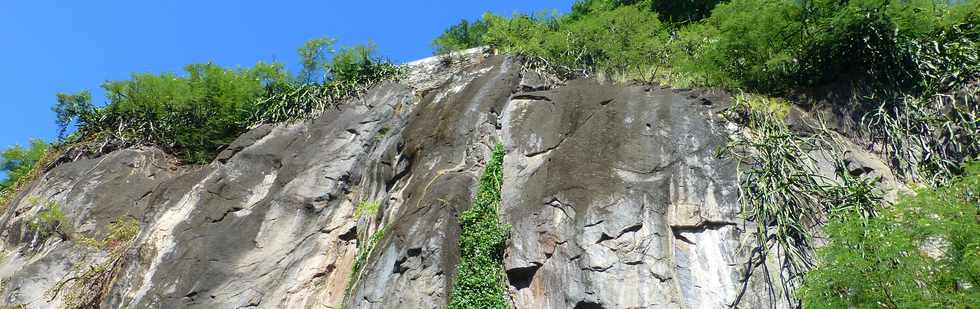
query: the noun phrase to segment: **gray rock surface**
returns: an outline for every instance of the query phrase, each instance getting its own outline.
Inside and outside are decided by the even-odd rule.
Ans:
[[[151,148],[120,150],[100,157],[63,164],[48,172],[0,213],[0,289],[0,304],[23,304],[30,308],[57,307],[63,298],[45,293],[70,273],[107,258],[73,240],[55,237],[39,238],[26,225],[48,200],[60,204],[76,232],[95,236],[123,215],[140,220],[141,231],[101,305],[108,308],[439,308],[447,305],[458,257],[459,213],[469,207],[478,178],[494,144],[505,144],[502,220],[513,227],[503,264],[513,304],[518,308],[722,308],[731,304],[742,287],[744,255],[739,249],[744,226],[738,215],[735,163],[714,156],[727,133],[716,112],[727,101],[723,95],[645,86],[611,86],[583,80],[555,86],[523,72],[519,61],[474,50],[452,64],[431,59],[413,63],[413,73],[403,82],[380,85],[363,96],[312,121],[256,127],[227,148],[208,166],[180,166],[173,157]],[[766,293],[757,281],[751,281],[740,308],[768,307]],[[371,249],[368,240],[381,229],[385,235],[370,252],[356,281],[350,280],[358,251]],[[369,200],[380,204],[378,214],[354,217],[356,205]]]

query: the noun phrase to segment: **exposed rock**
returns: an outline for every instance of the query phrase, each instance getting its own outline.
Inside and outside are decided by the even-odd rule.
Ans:
[[[450,64],[436,57],[411,64],[411,73],[405,81],[378,86],[363,96],[310,122],[260,126],[242,136],[207,166],[177,166],[173,158],[153,148],[120,150],[101,157],[63,164],[44,175],[0,214],[2,249],[0,304],[24,304],[31,309],[58,306],[62,296],[51,298],[44,293],[78,267],[85,268],[106,257],[69,239],[38,239],[24,224],[43,208],[33,199],[59,202],[78,234],[95,235],[122,215],[139,219],[142,231],[102,305],[111,308],[439,308],[447,305],[458,258],[459,213],[469,206],[481,171],[495,142],[506,145],[501,219],[513,227],[503,266],[516,308],[720,308],[732,304],[741,288],[744,257],[739,251],[741,234],[734,163],[714,156],[715,149],[726,142],[726,129],[715,113],[727,100],[726,96],[645,86],[611,86],[583,80],[553,86],[522,72],[519,60],[487,55],[482,48],[464,53]],[[761,281],[750,281],[741,308],[769,307]],[[354,281],[349,281],[358,251],[369,250],[369,238],[380,230],[385,230]],[[380,205],[378,215],[354,218],[355,204],[372,200]],[[856,171],[865,162],[855,157]]]

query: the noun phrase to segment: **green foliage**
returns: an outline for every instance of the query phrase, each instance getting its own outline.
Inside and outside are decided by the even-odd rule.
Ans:
[[[97,107],[91,104],[89,92],[58,95],[58,104],[54,107],[61,135],[73,123],[77,123],[78,131],[67,143],[84,143],[96,140],[103,145],[99,150],[142,145],[152,145],[174,154],[189,163],[208,163],[219,150],[255,124],[310,118],[321,112],[365,91],[377,82],[398,77],[402,70],[372,54],[376,48],[371,44],[344,48],[336,53],[332,46],[335,41],[326,37],[308,41],[299,51],[303,69],[299,77],[290,76],[279,63],[258,63],[254,67],[230,69],[211,64],[194,64],[186,66],[183,74],[170,73],[156,74],[133,74],[130,80],[112,81],[102,84],[109,102],[105,106]]]
[[[812,252],[814,241],[812,231],[827,218],[832,218],[847,213],[858,213],[865,217],[873,216],[882,199],[874,188],[874,179],[859,179],[850,175],[842,159],[844,151],[831,131],[816,126],[817,132],[804,137],[793,132],[784,124],[785,105],[774,99],[743,95],[737,97],[733,106],[726,111],[726,118],[743,125],[744,129],[723,148],[721,154],[739,161],[739,197],[746,219],[755,223],[755,230],[750,234],[754,239],[749,260],[746,265],[746,274],[751,275],[755,267],[762,267],[766,282],[773,282],[766,261],[771,252],[777,252],[781,267],[785,269],[785,276],[779,276],[783,287],[793,287],[799,283],[799,275],[809,270],[815,261]],[[820,159],[833,159],[837,178],[821,176],[818,160],[814,153],[819,150],[828,152]]]
[[[303,46],[298,49],[302,69],[299,74],[299,78],[307,83],[312,83],[326,80],[327,68],[329,61],[329,55],[335,52],[333,46],[337,40],[327,37],[322,37],[306,41]]]
[[[781,0],[734,0],[717,6],[706,20],[694,27],[680,31],[682,45],[675,56],[678,68],[702,77],[707,83],[756,91],[779,93],[798,88],[822,84],[845,77],[879,86],[898,88],[907,87],[923,88],[936,84],[950,84],[950,80],[962,81],[963,77],[980,71],[976,55],[977,45],[976,14],[963,11],[978,8],[978,1],[963,1],[953,4],[943,1],[866,0],[854,1],[818,0],[803,1]]]
[[[375,48],[372,44],[344,48],[332,55],[331,61],[315,65],[326,74],[322,83],[312,83],[300,84],[289,82],[271,83],[265,96],[256,102],[256,111],[251,119],[251,123],[270,123],[308,119],[318,116],[329,108],[339,106],[343,101],[361,94],[374,85],[383,81],[397,79],[404,73],[402,69],[381,58],[374,55]],[[304,60],[304,67],[306,62],[317,63]],[[304,52],[301,48],[301,57]]]
[[[576,2],[569,15],[517,15],[505,18],[489,14],[484,17],[488,29],[482,40],[505,53],[528,56],[534,65],[548,68],[566,78],[591,75],[597,71],[614,75],[623,74],[643,80],[692,80],[694,84],[777,94],[833,82],[843,78],[871,85],[926,93],[951,88],[968,80],[980,72],[978,14],[980,2],[973,0],[947,2],[936,0],[865,0],[847,1],[825,0],[735,0],[726,2],[711,0],[672,1],[648,0],[585,0]]]
[[[6,206],[15,196],[18,191],[36,179],[50,163],[60,156],[61,152],[53,147],[38,139],[31,141],[30,145],[27,149],[21,148],[18,144],[0,153],[0,171],[7,172],[7,178],[0,182],[0,209]]]
[[[44,209],[36,213],[28,222],[28,227],[42,238],[46,238],[52,235],[57,235],[63,240],[71,239],[74,232],[71,223],[66,217],[59,203],[52,201],[43,201],[33,196],[30,200],[31,206],[42,206]]]
[[[93,107],[89,104],[63,104],[59,95],[59,104],[56,108],[60,124],[66,124],[70,118],[78,121],[80,136],[99,136],[126,146],[137,145],[154,145],[176,154],[188,162],[201,163],[209,161],[220,147],[228,144],[251,125],[249,121],[255,110],[254,101],[266,92],[266,85],[287,79],[281,65],[260,63],[252,68],[226,69],[210,63],[187,65],[182,75],[172,73],[154,74],[133,74],[130,80],[112,81],[103,84],[109,103],[103,107]],[[69,105],[89,108],[68,108]],[[78,100],[64,100],[72,103]]]
[[[517,15],[509,19],[489,14],[484,16],[489,28],[485,41],[505,53],[524,55],[559,74],[567,77],[580,75],[589,76],[599,73],[613,75],[633,73],[666,63],[668,49],[666,44],[669,36],[666,26],[660,22],[656,14],[634,5],[592,12],[587,18]]]
[[[713,7],[718,4],[721,0],[580,0],[573,4],[572,10],[570,14],[570,18],[588,18],[589,15],[600,11],[610,11],[622,6],[626,6],[635,5],[657,13],[665,23],[680,24],[700,20],[709,15]]]
[[[32,172],[35,166],[45,155],[48,151],[49,147],[43,140],[37,139],[33,139],[27,148],[24,148],[19,145],[15,145],[4,150],[0,155],[0,171],[7,173],[7,178],[0,182],[0,194],[4,194],[22,179]]]
[[[74,119],[95,109],[91,102],[91,95],[89,91],[82,91],[74,94],[62,93],[57,93],[57,103],[52,109],[56,114],[56,122],[59,128],[58,137],[63,139],[68,128],[72,123]]]
[[[504,152],[503,145],[497,144],[480,180],[479,188],[471,208],[463,212],[460,217],[461,231],[459,242],[460,257],[457,272],[450,299],[450,308],[509,308],[502,276],[502,260],[509,228],[499,222],[498,213],[501,201],[500,192],[503,180],[502,167]]]
[[[483,38],[487,31],[488,27],[486,22],[482,19],[471,22],[464,19],[457,24],[452,26],[446,30],[438,37],[434,39],[432,43],[434,54],[439,55],[446,54],[451,52],[473,48],[485,45]]]
[[[956,179],[947,187],[919,190],[916,196],[905,196],[895,206],[882,210],[880,216],[868,220],[852,215],[839,222],[828,224],[825,230],[831,242],[819,250],[817,267],[806,275],[805,284],[799,292],[806,308],[970,308],[980,302],[980,257],[980,223],[977,219],[980,202],[980,164],[969,165],[965,176]]]
[[[954,176],[962,172],[961,168],[966,161],[980,159],[980,105],[977,101],[980,96],[975,93],[967,96],[954,96],[938,95],[927,97],[916,97],[908,95],[892,94],[877,99],[881,102],[878,107],[865,115],[861,122],[866,131],[867,140],[874,142],[878,151],[889,161],[896,171],[898,176],[909,182],[915,182],[933,185],[941,185]]]
[[[378,244],[384,237],[388,226],[383,226],[370,236],[364,246],[358,246],[358,254],[355,259],[345,293],[345,303],[347,302],[354,287],[361,277],[363,269],[372,253],[373,253]]]
[[[380,207],[379,203],[375,201],[363,201],[356,205],[355,210],[355,215],[354,213],[355,218],[359,218],[365,215],[372,217],[376,215]]]
[[[99,308],[113,286],[118,275],[125,263],[127,254],[131,250],[140,231],[139,222],[135,219],[127,217],[121,217],[109,224],[106,234],[100,239],[81,235],[77,237],[80,244],[87,247],[107,252],[102,260],[91,265],[75,265],[65,278],[54,285],[47,293],[51,300],[55,299],[60,294],[65,291],[61,308]]]

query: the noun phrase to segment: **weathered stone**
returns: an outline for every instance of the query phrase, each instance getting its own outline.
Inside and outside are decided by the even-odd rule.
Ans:
[[[516,59],[487,55],[480,49],[461,53],[462,60],[447,63],[435,57],[413,63],[407,80],[377,86],[364,96],[307,122],[258,126],[227,147],[210,165],[180,167],[173,158],[153,148],[120,150],[97,158],[64,164],[48,172],[0,214],[3,259],[0,265],[0,304],[26,304],[30,309],[58,306],[64,294],[51,298],[44,294],[76,267],[87,267],[105,259],[105,254],[91,253],[71,239],[34,237],[24,224],[42,209],[37,199],[60,202],[77,232],[95,236],[120,215],[139,219],[141,232],[101,305],[112,308],[438,308],[447,306],[458,259],[459,214],[471,204],[477,181],[495,143],[506,145],[501,219],[512,227],[503,267],[516,308],[720,308],[732,303],[742,287],[743,257],[734,163],[715,156],[715,149],[727,141],[725,124],[717,119],[717,110],[728,102],[724,95],[640,86],[609,86],[585,80],[542,86]],[[741,307],[768,307],[762,282],[751,280]],[[354,218],[356,204],[377,201],[379,212]],[[352,273],[358,253],[370,250],[359,274]],[[369,239],[381,230],[385,234],[372,248]]]

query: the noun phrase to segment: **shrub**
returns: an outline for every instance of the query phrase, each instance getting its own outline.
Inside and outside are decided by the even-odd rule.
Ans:
[[[866,140],[873,142],[872,147],[887,160],[896,172],[897,176],[908,182],[915,182],[933,185],[940,185],[962,172],[961,168],[966,161],[980,159],[980,105],[977,101],[977,94],[962,97],[958,96],[937,95],[926,97],[919,97],[893,93],[877,98],[880,102],[877,107],[866,114],[861,120]]]
[[[39,177],[46,167],[47,167],[61,155],[61,151],[45,143],[41,140],[31,140],[31,145],[26,149],[16,145],[0,153],[0,171],[7,172],[7,178],[0,182],[0,209],[6,206],[16,194],[20,190]]]
[[[752,276],[755,267],[761,267],[772,296],[775,289],[766,260],[771,255],[779,258],[779,282],[786,292],[798,285],[800,276],[813,266],[814,260],[812,249],[815,243],[812,231],[827,219],[837,217],[844,213],[858,213],[866,217],[873,216],[881,201],[879,193],[875,190],[874,179],[858,178],[850,175],[842,159],[844,149],[838,143],[835,134],[817,126],[815,134],[804,136],[793,133],[783,120],[789,105],[785,101],[757,96],[740,95],[725,113],[726,118],[742,125],[743,129],[722,149],[721,155],[735,159],[739,164],[739,199],[745,219],[754,222],[755,230],[747,234],[750,256],[746,264],[745,276]],[[832,159],[831,164],[836,173],[833,178],[820,174],[819,160]],[[737,305],[747,285],[746,284],[733,304]],[[824,151],[829,155],[817,157],[814,151]],[[797,301],[787,294],[790,304]]]
[[[978,2],[971,0],[950,4],[944,1],[923,0],[919,1],[885,0],[838,1],[828,0],[794,1],[784,0],[734,0],[717,6],[709,17],[697,27],[680,31],[682,42],[705,42],[696,49],[680,48],[676,64],[684,70],[698,74],[710,83],[762,92],[781,93],[794,89],[822,84],[845,77],[879,87],[898,88],[924,88],[923,84],[934,84],[950,75],[960,78],[978,71],[976,53],[976,13],[966,13],[977,8]]]
[[[30,199],[31,206],[42,206],[44,209],[36,213],[28,223],[28,227],[33,231],[38,234],[41,239],[47,238],[52,235],[57,235],[63,240],[68,240],[72,238],[74,232],[71,223],[66,217],[59,203],[52,201],[43,201],[35,197]]]
[[[718,4],[721,0],[605,0],[581,0],[574,3],[570,15],[571,18],[585,18],[594,12],[614,10],[619,7],[624,6],[635,5],[657,13],[663,22],[673,24],[682,24],[700,20],[709,15],[713,7]]]
[[[484,37],[488,27],[486,22],[482,19],[478,19],[472,22],[463,19],[457,24],[452,26],[446,30],[432,42],[434,54],[439,55],[446,54],[455,51],[478,47],[484,45]]]
[[[188,162],[201,163],[209,161],[219,148],[230,143],[251,124],[249,118],[254,112],[254,101],[265,92],[266,85],[283,80],[286,76],[281,65],[259,63],[254,68],[226,69],[213,64],[194,64],[185,67],[185,74],[134,74],[130,80],[113,81],[103,84],[109,102],[106,106],[97,108],[77,100],[60,100],[55,108],[62,126],[70,119],[78,119],[80,136],[100,136],[120,142],[121,146],[144,145],[154,145],[177,155]],[[87,99],[85,95],[75,95],[80,98]]]
[[[33,139],[27,148],[24,148],[19,145],[15,145],[4,150],[0,155],[0,171],[6,173],[7,178],[0,182],[0,195],[10,189],[19,181],[30,173],[34,167],[45,155],[48,151],[49,147],[43,140],[37,139]]]
[[[613,75],[629,74],[644,71],[649,67],[662,65],[666,60],[668,32],[666,27],[657,19],[657,15],[635,5],[629,5],[607,10],[598,10],[585,17],[576,18],[570,17],[517,15],[509,19],[489,14],[484,16],[489,28],[485,41],[503,52],[527,56],[562,75],[569,77],[578,76],[591,76],[598,72]]]
[[[333,39],[321,38],[312,40],[299,49],[303,68],[299,77],[290,76],[279,63],[259,63],[249,68],[228,69],[210,63],[187,65],[184,73],[135,74],[128,80],[106,82],[103,86],[109,102],[104,106],[96,107],[90,102],[91,97],[88,92],[58,95],[58,103],[55,107],[61,136],[72,123],[78,123],[78,130],[67,143],[89,142],[96,138],[105,146],[118,147],[149,145],[157,146],[187,162],[200,164],[209,162],[219,150],[255,124],[309,118],[349,98],[360,94],[379,81],[396,78],[401,70],[388,62],[373,55],[375,47],[370,44],[344,48],[335,53],[332,47]]]
[[[310,56],[317,60],[325,56],[318,56],[317,52],[301,51],[305,71],[311,70],[324,72],[324,81],[317,83],[276,82],[267,87],[267,93],[256,103],[256,109],[251,119],[251,123],[270,123],[308,119],[318,116],[325,110],[339,106],[343,101],[361,94],[377,83],[398,78],[404,73],[403,69],[374,54],[376,47],[372,44],[344,48],[335,53],[321,45],[317,45],[320,52],[333,54],[329,62],[305,59]]]
[[[903,197],[895,206],[882,210],[880,216],[868,220],[852,215],[841,221],[827,225],[825,229],[830,242],[817,252],[818,260],[816,268],[806,275],[805,284],[800,291],[805,307],[820,308],[967,308],[980,302],[980,239],[976,237],[980,231],[980,223],[977,218],[980,201],[980,164],[974,163],[967,168],[966,175],[955,180],[948,186],[935,189],[922,189],[914,196]]]
[[[504,153],[503,145],[497,144],[480,180],[478,191],[470,208],[462,213],[460,217],[461,231],[459,241],[459,262],[455,279],[450,298],[450,308],[509,308],[502,275],[502,260],[509,228],[499,222],[498,213],[501,201],[500,191],[502,184],[502,165]]]

